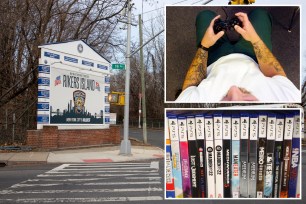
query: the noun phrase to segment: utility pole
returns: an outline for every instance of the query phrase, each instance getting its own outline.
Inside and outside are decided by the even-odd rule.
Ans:
[[[147,143],[147,132],[146,115],[146,107],[145,82],[144,70],[143,57],[143,48],[142,50],[143,42],[142,24],[142,19],[140,13],[139,15],[139,29],[140,47],[140,57],[141,75],[141,79],[142,95],[141,93],[142,99],[142,106],[143,124],[143,140],[146,145]]]
[[[131,155],[131,144],[129,138],[128,140],[129,128],[129,105],[130,85],[130,49],[131,29],[131,7],[130,0],[127,0],[127,38],[126,57],[126,69],[125,88],[125,97],[124,116],[124,139],[121,141],[120,152],[121,155],[127,155],[125,156]]]

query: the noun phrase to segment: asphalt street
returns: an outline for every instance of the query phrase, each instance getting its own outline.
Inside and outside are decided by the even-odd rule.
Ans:
[[[71,164],[65,164],[25,167],[4,167],[0,169],[0,203],[93,203],[107,202],[116,203],[120,201],[124,201],[143,202],[147,200],[150,204],[163,199],[163,170],[160,166],[162,159],[159,160],[135,162],[115,163],[93,163]]]
[[[159,148],[164,148],[164,129],[147,129],[147,139],[148,143],[154,146],[161,147]],[[143,129],[135,128],[130,128],[129,131],[129,137],[134,138],[138,140],[143,141]],[[121,134],[123,138],[123,129],[121,129]]]

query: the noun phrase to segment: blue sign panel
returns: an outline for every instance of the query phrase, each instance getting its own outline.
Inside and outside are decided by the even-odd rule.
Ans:
[[[108,124],[110,123],[110,118],[109,117],[105,117],[105,123]]]
[[[37,103],[37,110],[45,111],[49,111],[49,103],[48,103],[41,102]]]
[[[105,93],[110,93],[110,87],[109,86],[105,86]]]
[[[105,106],[105,113],[110,113],[110,107],[109,106]]]
[[[86,66],[89,66],[94,67],[94,63],[92,62],[87,61],[83,60],[82,59],[82,64]]]
[[[44,56],[47,57],[56,59],[60,59],[60,55],[54,53],[48,52],[44,52]]]
[[[66,56],[64,56],[64,61],[66,61],[74,63],[78,63],[78,59]]]
[[[38,68],[38,72],[40,73],[44,73],[49,74],[50,72],[50,66],[48,65],[39,65]]]
[[[49,123],[49,115],[37,115],[37,123]]]
[[[49,98],[50,94],[50,91],[49,90],[45,90],[42,89],[38,90],[38,98]]]
[[[38,80],[38,85],[41,86],[50,86],[50,78],[46,77],[39,77]]]
[[[105,70],[108,70],[108,67],[104,65],[98,64],[97,63],[97,68]]]
[[[105,77],[105,83],[109,84],[110,82],[110,77],[106,76]]]

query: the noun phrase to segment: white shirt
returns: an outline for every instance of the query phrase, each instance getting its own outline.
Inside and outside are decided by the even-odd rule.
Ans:
[[[176,100],[176,102],[219,102],[227,93],[231,86],[233,85],[244,88],[257,98],[261,102],[300,102],[301,98],[300,92],[290,80],[286,77],[278,75],[273,77],[267,77],[261,72],[257,63],[251,58],[243,54],[230,54],[219,59],[207,68],[207,78],[202,81],[198,86],[191,86],[185,89]]]

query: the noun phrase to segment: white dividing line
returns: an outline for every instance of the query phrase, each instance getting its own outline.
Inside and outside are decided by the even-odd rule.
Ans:
[[[75,166],[79,167],[86,166],[139,166],[137,165],[144,166],[150,166],[150,163],[122,163],[108,162],[110,163],[104,162],[106,163],[88,163],[72,164],[67,164],[70,166]]]
[[[101,186],[108,185],[132,185],[147,184],[161,184],[161,182],[159,181],[143,181],[139,182],[113,182],[97,183],[92,183],[76,184],[77,185],[92,186],[98,186],[103,185]]]
[[[104,170],[102,169],[111,170],[118,170],[118,169],[122,170],[126,170],[131,169],[129,170],[140,169],[152,169],[152,168],[148,166],[149,167],[125,167],[121,168],[113,167],[100,167],[96,168],[96,167],[91,168],[83,169],[82,167],[82,170]],[[49,171],[55,171],[68,170],[72,171],[74,170],[78,171],[81,169],[79,168],[64,168],[66,169],[54,170],[55,169]]]
[[[0,195],[19,194],[55,194],[78,193],[103,193],[107,192],[107,193],[126,192],[159,192],[164,190],[161,188],[126,188],[124,189],[80,189],[60,190],[30,190],[20,191],[8,190],[4,190],[0,191]]]
[[[85,179],[30,179],[20,183],[35,182],[65,182],[67,184],[69,182],[73,182],[96,181],[108,179],[109,178],[89,178]],[[123,179],[132,180],[142,180],[140,179],[147,180],[159,180],[162,178],[160,177],[141,177],[137,176],[139,177],[126,177]]]
[[[75,202],[90,203],[109,202],[129,201],[139,201],[158,200],[162,200],[164,199],[160,196],[148,196],[144,197],[117,197],[89,198],[42,198],[22,199],[0,199],[0,203],[16,202],[19,203],[77,203]]]
[[[14,188],[27,187],[35,187],[33,186],[45,187],[54,186],[63,185],[63,183],[49,184],[28,184],[18,183],[20,184],[16,184],[10,187],[10,188]]]
[[[159,181],[145,181],[141,182],[114,182],[94,183],[87,183],[75,184],[73,185],[84,186],[97,186],[114,185],[131,185],[148,184],[161,184],[161,182]],[[41,187],[56,186],[60,186],[65,184],[63,183],[56,183],[54,184],[16,184],[10,187],[10,188],[14,188],[14,189],[18,188],[29,187]]]
[[[87,173],[112,173],[110,172],[117,173],[138,173],[153,172],[157,172],[157,170],[128,170],[124,171],[120,170],[110,170],[112,171],[104,170],[95,170],[91,171],[75,170],[72,171],[78,171],[76,172],[71,172],[70,170],[67,170],[63,171],[50,171],[45,173],[52,174],[59,174],[80,173],[78,174]]]
[[[142,175],[153,176],[157,176],[160,174],[156,173],[149,173],[145,172],[147,173],[139,173],[135,174],[131,173],[132,174],[43,174],[36,176],[39,177],[93,177],[91,176],[98,177],[118,177],[133,176]]]
[[[88,178],[84,179],[30,179],[24,182],[21,183],[30,182],[42,182],[40,181],[49,182],[78,182],[91,181],[95,181],[109,179],[107,178]]]

